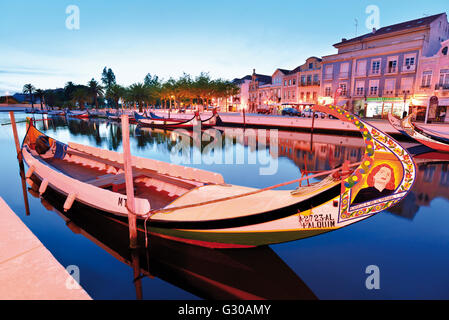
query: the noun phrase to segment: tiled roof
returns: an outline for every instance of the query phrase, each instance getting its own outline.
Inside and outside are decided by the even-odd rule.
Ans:
[[[416,28],[422,26],[428,25],[434,21],[441,16],[445,14],[445,13],[438,14],[413,20],[400,23],[384,27],[381,28],[374,33],[373,32],[357,37],[350,39],[334,44],[335,47],[355,42],[363,41],[375,36],[391,33],[404,30]]]

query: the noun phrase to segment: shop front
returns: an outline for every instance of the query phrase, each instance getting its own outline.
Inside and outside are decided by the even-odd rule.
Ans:
[[[405,102],[403,98],[384,98],[380,97],[378,98],[367,98],[365,106],[365,117],[370,118],[376,118],[383,119],[387,118],[388,113],[392,112],[393,115],[397,116],[402,118],[405,114],[408,114],[410,105],[410,99],[405,100]]]

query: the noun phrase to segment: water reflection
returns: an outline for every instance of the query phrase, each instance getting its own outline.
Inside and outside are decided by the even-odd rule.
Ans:
[[[363,139],[356,137],[345,137],[295,132],[278,131],[278,155],[292,160],[298,168],[303,168],[307,165],[307,169],[311,171],[328,170],[340,166],[344,161],[357,162],[362,158],[364,151]],[[237,146],[250,147],[250,152],[258,152],[265,151],[257,148],[266,145],[266,150],[270,150],[270,135],[262,136],[263,142],[255,130],[251,129],[245,131],[241,131],[244,135],[242,139],[236,138],[234,128],[222,128],[203,131],[200,137],[196,137],[194,132],[184,131],[172,131],[159,129],[141,128],[135,125],[130,125],[130,136],[135,139],[137,149],[144,150],[151,147],[160,151],[171,152],[179,143],[183,143],[185,136],[189,136],[191,150],[200,146],[202,153],[208,144],[212,144],[218,135],[221,139],[221,147],[225,153],[226,143],[230,141],[235,151]],[[122,133],[120,123],[101,120],[93,120],[89,121],[77,119],[67,119],[59,117],[51,119],[51,126],[55,135],[59,128],[66,128],[72,136],[86,136],[92,144],[101,148],[106,143],[108,149],[117,151],[121,145]],[[253,132],[257,143],[256,148],[251,144],[252,136],[249,132]],[[45,126],[38,123],[38,128],[46,131]],[[195,139],[199,140],[198,144]]]
[[[368,221],[334,233],[301,241],[252,250],[232,251],[216,251],[184,245],[157,238],[151,238],[149,251],[140,249],[134,257],[128,249],[127,225],[90,213],[88,209],[76,210],[76,215],[61,215],[69,228],[61,228],[60,219],[44,213],[61,207],[46,195],[41,201],[28,197],[32,215],[22,219],[60,261],[70,264],[76,259],[87,266],[84,273],[89,292],[93,297],[106,298],[150,297],[153,291],[158,291],[157,299],[163,291],[167,298],[191,297],[190,292],[199,297],[216,298],[245,297],[249,294],[260,297],[279,298],[285,297],[306,298],[312,295],[327,298],[409,298],[447,298],[447,292],[442,287],[448,283],[447,268],[449,261],[445,253],[448,236],[446,212],[449,207],[448,154],[434,153],[417,157],[417,181],[412,191],[401,203],[390,210],[390,214],[377,215]],[[279,131],[279,173],[268,179],[254,173],[249,164],[226,166],[202,167],[223,174],[227,182],[254,187],[264,187],[289,180],[307,165],[307,170],[325,170],[337,166],[345,160],[358,161],[363,151],[363,141],[358,138]],[[121,124],[102,121],[85,121],[76,119],[54,118],[37,122],[37,127],[63,142],[71,141],[121,151]],[[169,153],[182,137],[170,131],[146,129],[139,131],[131,124],[131,142],[134,155],[170,162]],[[1,183],[2,197],[20,214],[28,209],[26,202],[15,203],[23,181],[17,175],[17,161],[9,127],[3,126],[1,145],[6,155],[2,158],[3,174],[15,183]],[[364,285],[366,265],[373,263],[372,257],[382,265],[383,275],[399,275],[385,280],[384,290],[368,293]],[[234,151],[258,153],[266,150],[250,149],[248,140],[232,139]],[[109,253],[105,254],[87,241],[78,240],[75,247],[72,231],[88,238]],[[108,268],[116,282],[101,282],[99,275]],[[19,136],[25,134],[25,124],[19,114],[18,121]],[[145,277],[155,276],[166,281],[153,286],[145,283],[155,283]],[[111,255],[128,265],[124,274],[120,262],[115,265]],[[431,266],[433,275],[422,274],[422,269]],[[298,275],[311,287],[305,290]],[[130,283],[137,284],[128,295],[127,290]],[[171,283],[186,291],[172,289]],[[414,238],[414,247],[410,247],[410,238]],[[30,191],[39,199],[38,192]],[[335,273],[347,277],[335,277]],[[139,263],[138,269],[131,266]],[[146,278],[139,278],[140,273]]]
[[[133,251],[129,249],[129,237],[127,224],[113,217],[109,217],[81,204],[77,204],[67,213],[63,213],[63,204],[65,199],[50,189],[41,200],[43,206],[55,212],[66,222],[66,226],[73,232],[87,238],[120,261],[131,267],[130,280],[134,282],[136,290],[136,298],[140,299],[144,297],[141,281],[142,277],[157,277],[204,299],[316,299],[315,295],[297,275],[268,247],[240,250],[214,250],[180,243],[158,237],[149,236],[149,249],[145,249],[145,241],[143,232],[139,233],[139,249]],[[31,194],[38,196],[34,189]]]

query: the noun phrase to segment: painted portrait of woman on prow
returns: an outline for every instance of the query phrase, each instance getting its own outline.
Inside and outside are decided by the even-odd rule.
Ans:
[[[353,205],[362,203],[370,201],[391,195],[395,189],[395,183],[394,170],[390,165],[386,164],[382,164],[375,167],[368,176],[367,181],[368,187],[360,190],[355,198],[352,203]]]

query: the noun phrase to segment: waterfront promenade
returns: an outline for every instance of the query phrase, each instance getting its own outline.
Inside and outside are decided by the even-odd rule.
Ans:
[[[312,126],[312,118],[304,117],[296,117],[276,115],[264,115],[252,113],[247,113],[244,118],[243,113],[235,112],[227,112],[223,113],[219,113],[221,121],[220,125],[226,126],[243,127],[243,126],[259,128],[270,128],[282,130],[293,130],[309,132]],[[355,126],[337,119],[322,118],[318,117],[313,123],[314,132],[330,133],[360,135],[359,131]],[[378,129],[397,138],[405,139],[402,134],[390,125],[389,121],[385,119],[363,119]],[[449,131],[449,123],[437,123],[435,124],[421,124],[422,127],[437,131],[445,132]],[[169,114],[171,118],[187,120],[193,117],[193,113],[177,113],[173,112]],[[159,110],[154,112],[157,116],[167,117],[167,111]],[[211,115],[211,112],[201,113],[203,119]]]
[[[81,288],[74,288],[74,280],[65,269],[53,256],[10,208],[2,198],[0,198],[0,300],[91,300],[90,296]]]

